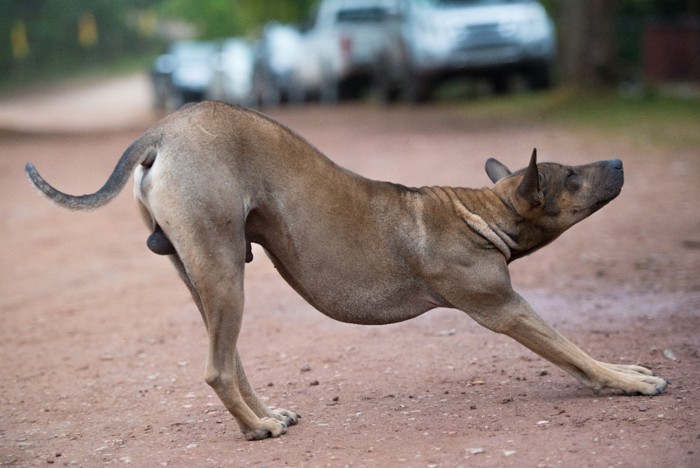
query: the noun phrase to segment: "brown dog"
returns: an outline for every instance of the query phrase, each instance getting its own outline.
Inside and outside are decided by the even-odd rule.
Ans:
[[[121,191],[135,170],[135,193],[141,211],[152,232],[147,244],[155,253],[168,254],[191,293],[208,329],[210,344],[205,377],[250,440],[282,435],[299,418],[295,412],[269,409],[259,400],[248,383],[236,347],[243,311],[243,264],[251,259],[250,242],[261,244],[285,280],[314,307],[334,319],[361,324],[386,324],[410,319],[438,306],[461,309],[486,328],[512,337],[595,390],[608,387],[651,396],[664,391],[668,382],[641,366],[606,364],[593,359],[546,324],[512,288],[507,264],[536,250],[619,195],[623,182],[622,162],[614,160],[573,167],[537,163],[534,151],[528,168],[514,173],[494,159],[487,160],[486,172],[495,184],[492,188],[475,189],[442,187],[408,188],[400,185],[369,180],[336,165],[296,134],[259,114],[218,103],[208,102],[181,109],[156,124],[127,149],[104,187],[95,193],[78,197],[60,193],[43,180],[30,163],[26,170],[33,184],[55,202],[72,209],[92,209],[107,203]]]

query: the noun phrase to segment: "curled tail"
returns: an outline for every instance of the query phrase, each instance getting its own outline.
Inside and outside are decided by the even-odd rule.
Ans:
[[[104,185],[95,193],[77,196],[64,193],[56,189],[46,182],[31,163],[26,164],[25,170],[32,184],[50,199],[63,207],[74,210],[87,210],[99,208],[113,199],[124,187],[137,165],[142,164],[149,167],[153,164],[157,153],[157,140],[151,137],[145,136],[140,138],[127,148],[118,162],[114,170]]]

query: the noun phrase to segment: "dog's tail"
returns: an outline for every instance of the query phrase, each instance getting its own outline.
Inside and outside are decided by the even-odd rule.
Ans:
[[[153,164],[157,153],[158,140],[148,136],[143,136],[130,145],[119,160],[114,170],[104,185],[95,193],[77,196],[64,193],[56,189],[46,182],[31,163],[26,164],[25,170],[32,184],[51,200],[64,207],[74,210],[89,210],[98,208],[108,203],[123,189],[136,166],[140,164],[149,167]]]

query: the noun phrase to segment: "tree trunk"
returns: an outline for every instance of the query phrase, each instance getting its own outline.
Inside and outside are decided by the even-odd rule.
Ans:
[[[617,0],[560,0],[558,10],[560,45],[559,50],[562,74],[565,81],[588,87],[599,87],[614,84],[616,80],[616,43],[615,39],[616,25]]]

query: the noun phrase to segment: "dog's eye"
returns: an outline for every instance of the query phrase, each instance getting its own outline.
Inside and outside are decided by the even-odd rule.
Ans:
[[[567,175],[565,184],[568,190],[572,191],[576,191],[581,188],[582,184],[582,180],[580,176],[571,170]]]

